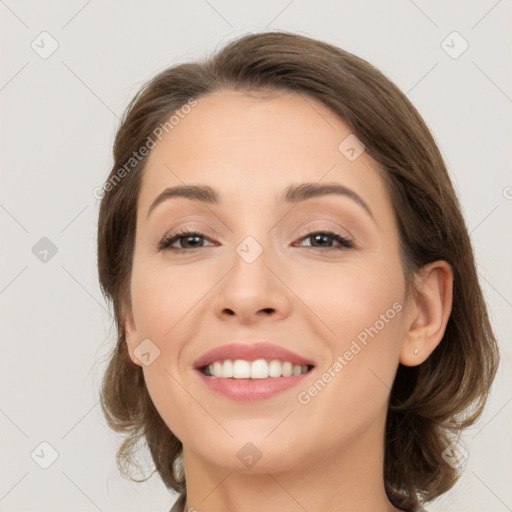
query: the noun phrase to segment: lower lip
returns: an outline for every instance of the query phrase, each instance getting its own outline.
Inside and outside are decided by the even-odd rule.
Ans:
[[[196,370],[202,380],[210,390],[232,400],[239,401],[248,401],[265,399],[292,388],[304,380],[313,370],[313,369],[304,374],[288,377],[272,377],[264,379],[253,379],[215,378],[204,375],[200,370]]]

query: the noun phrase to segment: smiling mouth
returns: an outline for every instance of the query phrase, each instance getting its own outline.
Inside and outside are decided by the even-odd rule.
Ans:
[[[253,361],[241,360],[243,359],[218,361],[204,366],[198,369],[205,376],[215,379],[221,378],[228,379],[241,379],[246,380],[255,379],[271,379],[283,377],[292,377],[305,374],[311,371],[315,367],[312,365],[294,365],[288,361],[258,359]]]

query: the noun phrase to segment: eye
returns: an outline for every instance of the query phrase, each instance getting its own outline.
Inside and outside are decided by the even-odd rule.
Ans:
[[[202,248],[201,239],[207,239],[204,235],[198,232],[188,231],[187,230],[172,234],[161,241],[158,246],[158,251],[167,250],[171,250],[174,252],[187,252],[198,248]],[[177,241],[182,247],[172,247]]]
[[[198,232],[185,230],[180,232],[172,234],[162,240],[158,246],[158,251],[169,250],[173,252],[188,252],[205,247],[201,241],[208,240],[204,235]],[[349,239],[338,233],[330,230],[314,232],[305,235],[299,240],[306,240],[310,239],[311,244],[302,247],[307,247],[321,251],[338,250],[353,248],[353,242]],[[339,243],[339,247],[333,247],[332,241]],[[181,247],[172,246],[178,242]]]
[[[313,249],[326,250],[341,250],[353,248],[353,241],[338,233],[330,230],[326,230],[324,231],[312,232],[301,238],[301,240],[305,240],[310,239],[311,245],[304,247],[309,247]],[[333,247],[329,240],[337,242],[340,246],[338,247]]]

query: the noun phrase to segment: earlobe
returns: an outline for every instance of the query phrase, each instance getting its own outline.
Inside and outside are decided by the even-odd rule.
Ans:
[[[416,282],[416,288],[411,299],[414,303],[416,314],[407,327],[406,336],[400,352],[400,363],[406,366],[417,366],[425,361],[442,340],[451,313],[453,288],[453,272],[451,266],[445,261],[437,261],[425,266],[417,277]]]

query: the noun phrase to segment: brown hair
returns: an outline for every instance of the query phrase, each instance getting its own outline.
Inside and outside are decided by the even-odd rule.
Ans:
[[[470,240],[457,197],[436,143],[418,112],[401,91],[377,69],[364,60],[332,45],[294,33],[274,31],[241,36],[204,61],[177,65],[161,72],[142,88],[128,106],[116,136],[113,150],[114,164],[108,182],[144,144],[151,133],[189,100],[222,89],[245,91],[291,91],[320,100],[341,118],[364,144],[367,152],[379,165],[393,204],[399,230],[405,275],[409,276],[431,262],[444,259],[452,266],[454,276],[453,307],[442,341],[426,361],[415,367],[399,366],[390,397],[386,428],[384,478],[388,497],[395,506],[405,509],[434,499],[452,487],[461,475],[442,458],[442,453],[464,428],[474,423],[481,415],[498,366],[499,353],[479,284]],[[146,158],[142,158],[120,182],[105,191],[100,207],[98,229],[98,265],[101,288],[107,300],[113,303],[118,336],[102,385],[101,405],[110,427],[127,435],[117,453],[118,464],[123,473],[133,460],[133,449],[141,438],[147,443],[156,469],[167,487],[176,491],[186,491],[184,475],[176,463],[182,453],[182,445],[160,417],[148,393],[141,368],[130,361],[123,326],[124,313],[130,306],[129,287],[135,236],[137,201]]]

